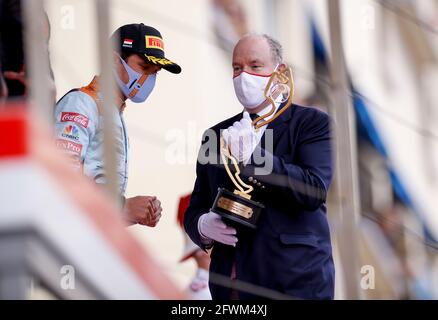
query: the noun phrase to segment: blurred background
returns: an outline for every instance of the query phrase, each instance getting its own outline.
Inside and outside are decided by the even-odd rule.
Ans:
[[[178,206],[181,198],[191,192],[194,183],[196,158],[203,130],[242,111],[233,89],[231,61],[232,49],[239,38],[248,32],[267,33],[283,44],[286,62],[292,66],[295,82],[295,103],[319,108],[333,115],[336,129],[338,167],[328,203],[336,266],[336,299],[438,299],[438,210],[435,203],[438,192],[438,111],[438,0],[409,1],[371,0],[346,1],[322,0],[108,0],[109,34],[123,24],[141,22],[159,29],[164,39],[166,56],[181,65],[183,70],[179,76],[160,71],[153,93],[144,104],[127,103],[125,115],[130,141],[130,160],[127,196],[155,195],[162,201],[163,215],[157,227],[131,226],[128,230],[176,287],[184,291],[197,269],[193,258],[180,263],[186,245],[184,235],[177,221]],[[43,5],[51,28],[48,49],[57,100],[70,90],[88,84],[100,69],[98,24],[102,17],[93,0],[45,0]],[[32,298],[52,297],[49,293],[34,288]],[[7,232],[9,224],[0,218],[1,232]],[[0,34],[5,39],[12,29],[2,27]],[[0,192],[5,198],[7,185],[4,177]],[[339,3],[339,16],[335,15],[333,5]],[[2,62],[2,71],[7,71],[6,65]],[[0,136],[1,142],[5,143],[6,136]],[[10,95],[8,101],[18,101]]]

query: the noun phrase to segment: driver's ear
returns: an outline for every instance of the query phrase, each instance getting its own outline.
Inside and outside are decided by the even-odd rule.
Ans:
[[[117,66],[121,64],[120,59],[121,58],[118,52],[114,51],[113,52],[113,62],[115,66]]]
[[[127,83],[129,79],[127,72],[124,67],[121,61],[120,62],[121,56],[115,50],[113,53],[113,60],[115,68],[116,71],[121,80],[125,83]]]

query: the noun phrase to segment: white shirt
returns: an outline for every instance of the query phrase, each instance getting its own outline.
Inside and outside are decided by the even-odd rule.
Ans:
[[[282,97],[281,95],[276,99],[275,104],[275,109],[273,113],[269,116],[265,118],[261,122],[267,121],[271,119],[276,113],[278,109],[282,102],[281,103]],[[269,105],[259,112],[256,114],[260,117],[261,116],[263,116],[269,113],[272,107],[272,104],[269,104]],[[256,131],[258,136],[258,141],[260,141],[260,139],[263,135],[268,125],[265,125],[261,127]]]

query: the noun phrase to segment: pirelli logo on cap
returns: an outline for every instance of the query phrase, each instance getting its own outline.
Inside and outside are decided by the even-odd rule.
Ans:
[[[156,36],[145,36],[145,40],[146,48],[149,49],[159,49],[163,51],[164,51],[164,44],[162,39]]]

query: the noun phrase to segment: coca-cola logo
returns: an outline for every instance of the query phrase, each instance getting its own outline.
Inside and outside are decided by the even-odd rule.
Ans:
[[[80,144],[69,141],[62,139],[57,139],[56,142],[57,147],[59,148],[73,152],[79,155],[81,154],[82,148],[83,146]]]
[[[61,122],[73,122],[78,124],[85,128],[87,128],[89,123],[89,118],[81,114],[72,112],[62,112],[61,117]]]

